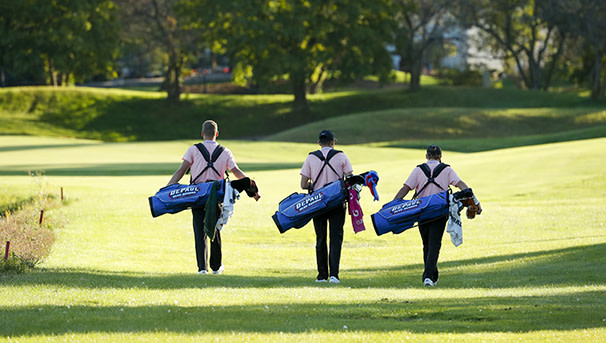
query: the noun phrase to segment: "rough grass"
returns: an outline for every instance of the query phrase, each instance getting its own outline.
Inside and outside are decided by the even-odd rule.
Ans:
[[[50,255],[56,237],[54,231],[61,226],[62,218],[49,217],[49,213],[59,205],[59,201],[44,188],[42,177],[39,172],[31,175],[37,186],[28,198],[3,196],[0,202],[0,207],[5,210],[0,216],[0,240],[2,256],[8,258],[0,261],[0,270],[7,272],[12,271],[20,272],[37,265]],[[22,190],[16,194],[24,192]],[[7,186],[6,191],[10,190]]]

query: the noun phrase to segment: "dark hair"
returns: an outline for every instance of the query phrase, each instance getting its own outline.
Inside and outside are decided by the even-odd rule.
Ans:
[[[435,145],[430,145],[427,149],[427,155],[431,158],[437,158],[441,157],[442,153],[441,149],[439,146]]]

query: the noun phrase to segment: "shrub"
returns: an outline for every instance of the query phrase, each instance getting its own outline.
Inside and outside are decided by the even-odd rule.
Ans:
[[[457,69],[447,68],[438,70],[438,76],[442,79],[442,83],[457,86],[482,86],[482,72],[468,69],[461,71]]]
[[[26,271],[31,268],[28,263],[17,256],[11,253],[9,258],[5,261],[3,257],[0,261],[0,272],[7,273],[7,272],[18,273],[22,273]]]
[[[31,207],[11,213],[6,213],[5,217],[0,220],[0,238],[3,245],[5,245],[7,241],[11,242],[10,247],[11,257],[20,261],[29,267],[33,267],[50,254],[52,246],[55,240],[55,235],[52,229],[52,224],[49,218],[42,221],[41,225],[39,221],[40,212]]]
[[[26,200],[14,198],[18,204],[2,204],[3,208],[8,209],[0,219],[0,247],[1,257],[0,271],[8,271],[21,272],[34,267],[50,254],[55,238],[54,229],[57,225],[57,219],[50,215],[50,210],[58,205],[58,201],[44,190],[41,173],[32,174],[38,189],[35,195]],[[6,242],[10,242],[9,258],[4,260],[6,253]],[[42,210],[45,211],[40,222]]]

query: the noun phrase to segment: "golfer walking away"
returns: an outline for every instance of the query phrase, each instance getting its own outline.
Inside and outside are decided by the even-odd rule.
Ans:
[[[169,181],[168,185],[178,183],[184,175],[190,168],[191,184],[223,180],[226,170],[230,170],[237,179],[245,178],[246,176],[238,167],[231,151],[215,142],[219,133],[217,123],[211,120],[206,120],[202,126],[203,143],[190,146],[182,158],[183,162]],[[209,244],[207,242],[208,237],[204,230],[204,221],[206,213],[206,207],[192,208],[195,249],[199,275],[208,273]],[[211,236],[210,249],[210,257],[209,264],[213,274],[221,274],[224,269],[222,261],[221,238],[220,231],[216,230],[214,240]],[[208,161],[202,153],[205,149],[212,160]],[[217,214],[221,212],[217,203]]]
[[[313,222],[316,235],[316,257],[318,274],[315,282],[324,282],[339,283],[339,269],[344,232],[343,228],[346,214],[345,202],[343,205],[313,218]],[[324,130],[319,134],[318,141],[321,149],[308,155],[301,169],[301,189],[314,191],[346,176],[352,175],[353,169],[349,158],[341,151],[333,149],[336,141],[333,130]],[[327,238],[330,242],[330,249],[328,249]]]
[[[413,198],[422,197],[441,192],[445,190],[451,185],[455,186],[461,190],[468,189],[468,185],[464,182],[450,166],[441,162],[442,152],[440,147],[436,145],[432,145],[427,148],[426,155],[427,162],[418,166],[413,170],[401,189],[397,193],[394,199],[402,199],[408,194],[410,190],[415,189],[415,193]],[[422,278],[424,286],[435,286],[438,281],[438,271],[437,264],[448,215],[419,222],[419,229],[423,245],[423,250],[424,270]],[[477,214],[480,214],[482,210],[478,202],[478,209]]]

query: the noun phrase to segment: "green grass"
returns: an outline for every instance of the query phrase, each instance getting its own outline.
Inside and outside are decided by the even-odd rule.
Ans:
[[[324,128],[335,128],[339,142],[344,144],[375,143],[392,146],[420,148],[438,141],[448,148],[465,151],[480,151],[508,147],[606,136],[606,110],[599,108],[548,108],[479,109],[475,108],[428,108],[398,109],[351,114],[308,124],[278,133],[269,137],[268,140],[304,142],[308,140]],[[468,144],[458,144],[462,140],[468,140]]]
[[[57,194],[62,186],[70,205],[49,211],[46,215],[66,218],[69,224],[57,232],[57,242],[50,257],[34,273],[0,276],[0,342],[75,342],[195,342],[203,341],[304,342],[315,341],[384,342],[416,341],[467,342],[600,342],[606,334],[606,282],[604,275],[606,174],[601,167],[606,157],[604,138],[464,154],[464,146],[445,150],[444,161],[453,165],[482,201],[484,213],[473,220],[464,219],[464,243],[456,249],[445,235],[439,264],[441,276],[438,288],[423,289],[420,278],[422,268],[420,239],[414,228],[399,235],[375,236],[369,216],[391,199],[412,168],[422,160],[423,150],[365,145],[340,146],[350,156],[356,172],[378,170],[380,202],[372,202],[367,188],[361,192],[367,230],[356,235],[347,221],[341,268],[341,285],[315,284],[314,229],[310,226],[280,234],[270,218],[282,198],[298,189],[300,163],[315,144],[233,141],[220,141],[234,151],[240,167],[258,182],[262,197],[258,203],[245,196],[236,203],[236,212],[223,233],[225,274],[197,276],[189,212],[151,218],[146,198],[167,182],[190,141],[111,143],[73,139],[23,136],[0,136],[0,188],[25,194],[36,188],[24,170],[45,169],[47,186]]]
[[[578,93],[541,93],[508,89],[494,89],[455,87],[427,86],[417,93],[411,93],[402,88],[367,91],[355,90],[328,93],[309,96],[312,111],[309,115],[292,112],[292,95],[211,95],[189,94],[177,105],[165,101],[163,93],[104,89],[27,87],[0,89],[0,134],[72,137],[111,141],[154,141],[198,138],[201,122],[211,117],[220,124],[221,139],[263,139],[271,137],[292,141],[289,130],[304,130],[294,134],[295,141],[313,141],[317,133],[309,134],[305,130],[307,124],[328,125],[350,129],[363,127],[387,130],[386,139],[401,141],[420,136],[436,140],[452,122],[468,120],[477,122],[461,123],[460,129],[465,130],[467,124],[480,131],[491,125],[498,125],[505,121],[516,121],[523,132],[502,132],[493,127],[498,132],[489,137],[485,134],[479,138],[498,138],[506,134],[515,136],[560,133],[562,128],[571,125],[567,130],[582,129],[595,125],[604,126],[604,103],[593,101]],[[380,133],[352,131],[341,144],[359,144],[378,138],[385,141]],[[569,122],[575,115],[594,116],[594,122]],[[437,132],[428,132],[428,126],[439,125]],[[360,119],[369,125],[359,125]],[[419,123],[425,124],[419,131]]]

